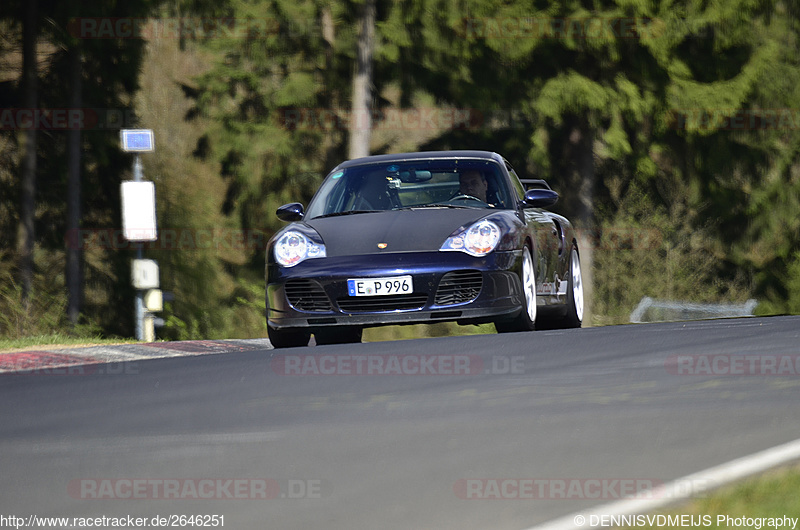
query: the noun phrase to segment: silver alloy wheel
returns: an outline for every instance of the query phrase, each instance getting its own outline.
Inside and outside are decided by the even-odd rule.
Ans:
[[[523,253],[523,262],[522,266],[523,270],[523,285],[526,301],[528,317],[531,322],[535,322],[537,313],[536,298],[536,285],[535,274],[533,266],[533,262],[529,251],[526,249]]]
[[[582,322],[584,310],[584,297],[579,256],[576,249],[573,248],[571,255],[571,264],[572,286],[575,314],[578,320]]]

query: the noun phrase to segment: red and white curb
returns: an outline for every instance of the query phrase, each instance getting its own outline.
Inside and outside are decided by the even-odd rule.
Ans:
[[[206,340],[144,343],[35,350],[0,353],[0,373],[17,373],[22,374],[31,373],[42,374],[97,373],[102,372],[98,365],[112,363],[119,365],[126,362],[161,358],[218,354],[271,349],[271,345],[268,339],[252,339],[250,340]],[[116,369],[108,373],[124,373],[124,370]]]

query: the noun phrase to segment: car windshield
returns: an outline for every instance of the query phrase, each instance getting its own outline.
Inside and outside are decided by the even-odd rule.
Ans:
[[[492,161],[463,159],[435,159],[397,162],[370,163],[335,171],[327,177],[309,205],[306,216],[310,218],[399,209],[430,208],[511,208],[515,206],[499,164]]]

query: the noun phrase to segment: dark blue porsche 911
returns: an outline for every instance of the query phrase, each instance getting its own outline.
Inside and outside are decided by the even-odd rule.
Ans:
[[[363,328],[371,326],[456,321],[460,324],[494,323],[498,332],[530,331],[538,327],[581,327],[584,303],[578,243],[569,220],[543,209],[555,204],[559,196],[542,180],[521,181],[509,163],[499,154],[481,151],[441,151],[372,156],[344,162],[332,170],[306,208],[297,202],[279,207],[277,217],[290,223],[270,239],[266,257],[266,295],[268,335],[275,348],[307,345],[313,332],[318,344],[360,342]]]

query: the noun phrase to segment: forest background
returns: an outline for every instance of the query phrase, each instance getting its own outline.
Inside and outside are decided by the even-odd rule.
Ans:
[[[583,238],[582,258],[591,280],[589,325],[625,323],[641,298],[736,304],[755,297],[758,315],[800,312],[800,7],[789,0],[605,0],[587,1],[411,0],[405,1],[211,0],[7,0],[0,5],[0,338],[56,333],[130,338],[133,334],[132,245],[121,238],[120,182],[131,179],[132,157],[120,150],[119,129],[140,127],[154,130],[156,150],[142,156],[145,178],[156,183],[159,237],[143,254],[159,263],[162,289],[175,296],[163,309],[159,339],[247,338],[264,336],[264,252],[267,239],[282,225],[273,212],[283,202],[307,202],[329,169],[352,154],[355,135],[366,136],[370,154],[437,149],[486,149],[504,154],[524,178],[546,178],[562,197],[554,209],[572,219]],[[369,331],[368,340],[491,331],[442,325]]]

